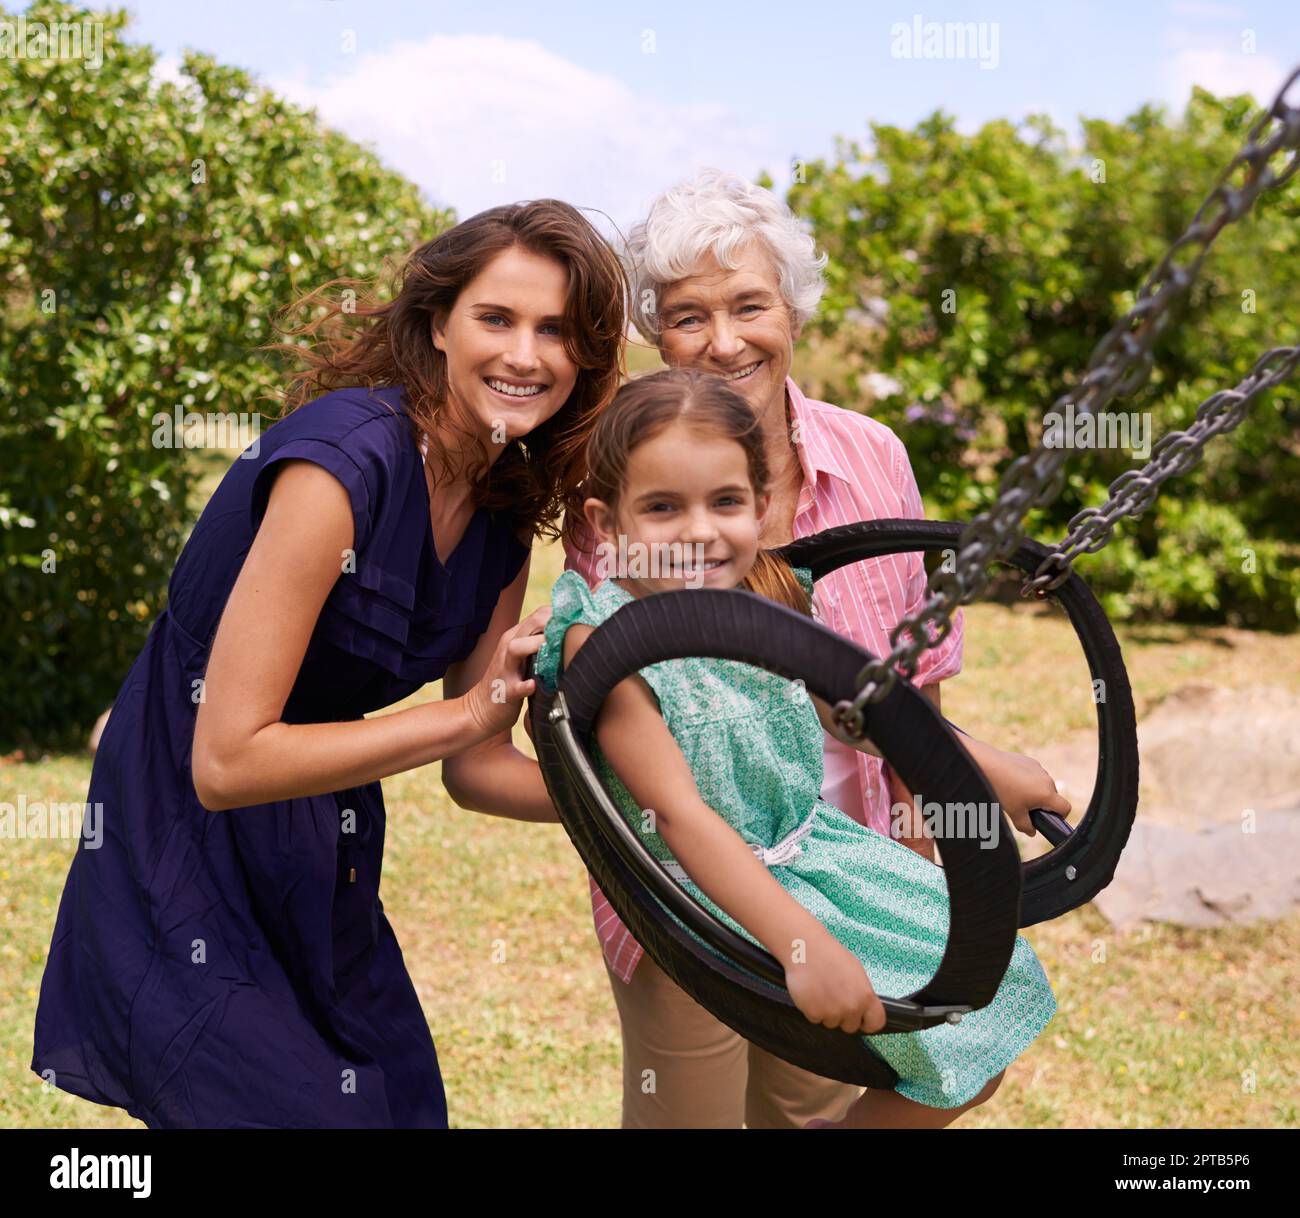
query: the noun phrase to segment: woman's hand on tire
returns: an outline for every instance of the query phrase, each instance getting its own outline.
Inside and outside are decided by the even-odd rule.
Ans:
[[[503,632],[480,681],[464,695],[465,705],[474,723],[486,738],[510,729],[518,718],[524,699],[536,690],[536,678],[525,679],[523,674],[527,657],[536,654],[544,643],[544,627],[551,614],[551,606],[547,604],[533,611],[512,628]]]

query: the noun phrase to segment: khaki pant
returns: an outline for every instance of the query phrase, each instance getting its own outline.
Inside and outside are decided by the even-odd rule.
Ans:
[[[619,1012],[623,1042],[623,1128],[740,1128],[800,1128],[812,1118],[839,1120],[863,1089],[808,1073],[752,1045],[690,998],[646,955],[642,956],[627,984],[606,967]]]

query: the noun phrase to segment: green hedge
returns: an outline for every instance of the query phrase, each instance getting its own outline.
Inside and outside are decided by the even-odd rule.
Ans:
[[[196,54],[184,59],[182,86],[154,79],[155,52],[124,40],[125,14],[104,14],[104,63],[97,70],[76,59],[25,60],[0,72],[0,444],[6,458],[0,468],[0,747],[84,741],[86,730],[113,697],[165,600],[167,580],[191,520],[185,511],[196,464],[184,447],[153,447],[154,414],[183,410],[252,415],[267,409],[283,372],[255,348],[274,339],[272,318],[296,292],[338,275],[374,275],[385,259],[435,235],[452,218],[423,204],[415,188],[363,150],[235,71]],[[88,10],[38,3],[26,12],[27,21],[92,19]]]
[[[989,123],[972,135],[959,134],[951,117],[938,113],[909,130],[873,124],[871,141],[839,140],[836,157],[801,164],[787,199],[830,255],[828,293],[808,353],[828,400],[873,414],[894,427],[908,445],[922,490],[938,515],[966,519],[988,504],[1006,464],[1039,440],[1044,413],[1082,373],[1095,343],[1131,304],[1142,280],[1188,223],[1242,142],[1257,108],[1249,97],[1219,99],[1198,89],[1181,117],[1147,106],[1121,123],[1087,121],[1083,147],[1071,147],[1047,119]],[[1167,484],[1158,508],[1117,530],[1113,550],[1077,562],[1116,617],[1169,617],[1295,629],[1300,620],[1300,378],[1259,400],[1237,432],[1213,440],[1200,467]],[[1300,341],[1300,178],[1261,197],[1251,214],[1221,234],[1186,305],[1160,340],[1151,381],[1134,398],[1115,400],[1111,410],[1149,414],[1155,436],[1190,425],[1199,401],[1238,382],[1267,348]],[[1080,508],[1102,504],[1110,482],[1136,464],[1126,451],[1078,450],[1071,454],[1070,481],[1056,505],[1029,521],[1032,536],[1054,543]],[[1241,555],[1254,550],[1253,571]]]

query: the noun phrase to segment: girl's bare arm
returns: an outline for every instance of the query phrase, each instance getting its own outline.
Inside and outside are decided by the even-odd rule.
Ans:
[[[783,964],[789,964],[796,939],[817,946],[830,937],[824,927],[789,895],[738,834],[701,797],[685,758],[665,723],[649,685],[637,674],[620,682],[606,699],[595,723],[595,736],[604,754],[642,809],[653,813],[653,829],[700,889],[748,930]],[[566,665],[594,628],[576,623],[568,629],[563,645]]]
[[[281,717],[324,601],[342,569],[343,555],[353,544],[353,517],[346,488],[327,471],[311,461],[289,460],[275,478],[261,524],[230,595],[213,642],[196,719],[192,760],[193,781],[202,806],[213,811],[337,791],[430,763],[481,742],[487,736],[463,697],[369,719],[337,723],[285,724]]]
[[[1033,759],[1001,750],[953,727],[953,731],[993,789],[1015,827],[1026,835],[1035,836],[1037,832],[1028,815],[1030,808],[1042,807],[1065,816],[1072,810],[1069,801],[1059,794],[1049,774]],[[847,737],[835,723],[829,705],[815,695],[810,694],[825,730],[841,741],[872,755],[883,756],[870,740],[855,741]],[[911,803],[913,794],[892,766],[886,766],[892,802]],[[935,682],[921,687],[921,692],[929,698],[937,710],[941,712],[940,682]],[[920,852],[932,858],[933,850],[926,846]],[[914,839],[908,842],[916,848]]]

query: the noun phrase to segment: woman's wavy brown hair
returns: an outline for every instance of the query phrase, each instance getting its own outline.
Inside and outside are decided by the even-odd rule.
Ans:
[[[344,386],[405,386],[415,440],[420,429],[433,436],[440,425],[466,439],[477,452],[458,469],[451,454],[441,451],[437,481],[467,473],[475,505],[503,512],[522,541],[561,536],[557,522],[565,512],[580,520],[585,449],[593,423],[625,375],[624,344],[629,301],[625,267],[580,211],[554,198],[498,206],[474,216],[412,251],[395,270],[392,289],[381,297],[382,274],[375,282],[338,278],[297,299],[284,314],[324,312],[300,325],[281,327],[281,332],[300,341],[269,344],[305,364],[292,376],[284,393],[283,413],[290,413],[316,396]],[[553,416],[526,436],[512,440],[494,464],[489,464],[487,449],[450,410],[446,358],[432,343],[432,323],[444,321],[464,287],[495,257],[515,246],[558,262],[569,272],[562,334],[566,351],[579,370],[571,395]]]
[[[644,375],[625,383],[598,419],[588,441],[586,495],[601,499],[615,512],[624,489],[631,452],[678,420],[702,434],[734,440],[744,449],[750,481],[756,497],[768,488],[770,477],[760,423],[749,404],[717,376],[689,368],[672,368]],[[789,565],[770,550],[760,546],[750,573],[738,586],[811,616],[809,599]]]

